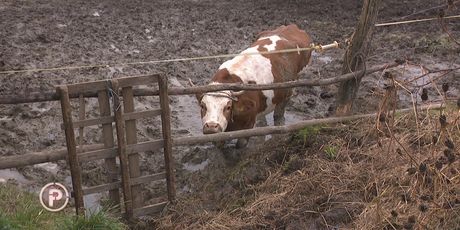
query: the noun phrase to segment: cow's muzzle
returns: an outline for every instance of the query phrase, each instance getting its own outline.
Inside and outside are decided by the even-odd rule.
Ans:
[[[211,122],[207,122],[203,127],[203,133],[206,134],[210,134],[222,132],[222,127],[217,123]]]

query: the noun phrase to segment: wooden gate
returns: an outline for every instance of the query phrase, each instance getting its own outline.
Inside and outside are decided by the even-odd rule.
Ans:
[[[77,215],[83,215],[85,209],[83,197],[85,195],[109,191],[109,200],[118,207],[124,207],[124,216],[129,219],[163,210],[168,201],[164,201],[153,205],[143,206],[144,201],[141,194],[141,184],[158,180],[166,179],[168,200],[172,202],[175,198],[175,184],[172,153],[172,144],[170,124],[170,113],[168,93],[167,78],[161,75],[150,75],[138,77],[130,77],[57,86],[56,90],[60,97],[68,154],[68,161],[70,166],[74,198]],[[153,85],[159,87],[160,109],[141,111],[134,111],[133,87],[141,85]],[[81,164],[100,159],[104,159],[107,173],[107,183],[83,189],[81,173]],[[161,115],[161,119],[163,139],[140,143],[137,142],[136,119],[149,117]],[[141,176],[139,165],[139,152],[151,151],[163,148],[165,164],[165,172],[151,175]],[[77,143],[82,146],[83,127],[102,125],[102,139],[104,143],[104,148],[99,150],[83,152],[77,147]],[[100,117],[88,119],[85,118],[85,103],[83,95],[98,94]],[[72,109],[70,101],[70,95],[80,95],[80,104],[78,120],[73,122],[72,115]],[[116,143],[114,136],[112,123],[115,123],[116,135]],[[79,129],[78,143],[75,136],[75,129]],[[120,202],[120,187],[122,192],[123,202]],[[120,163],[120,171],[116,161],[117,156]],[[118,178],[121,170],[121,180]],[[110,99],[113,101],[111,109]]]

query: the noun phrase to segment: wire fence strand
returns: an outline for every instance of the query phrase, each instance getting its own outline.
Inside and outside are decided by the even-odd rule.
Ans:
[[[375,24],[375,27],[390,26],[394,25],[407,24],[413,23],[430,21],[437,20],[440,18],[438,17],[431,17],[433,18],[417,19],[411,20],[399,21],[383,23]],[[445,19],[453,19],[460,18],[460,15],[452,15],[454,16],[450,16],[442,17]]]
[[[14,70],[0,71],[0,74],[10,74],[32,72],[54,71],[65,70],[85,69],[94,68],[106,68],[112,66],[142,65],[151,64],[170,63],[175,62],[194,61],[212,59],[226,58],[230,58],[240,56],[266,55],[271,54],[289,53],[296,52],[311,51],[322,52],[329,49],[335,48],[339,48],[339,42],[334,42],[327,45],[316,45],[312,44],[311,47],[286,49],[269,51],[251,52],[244,52],[236,54],[225,54],[204,56],[196,57],[167,59],[146,61],[132,62],[123,63],[101,64],[84,65],[76,66],[68,66],[48,68],[38,68],[30,69]]]

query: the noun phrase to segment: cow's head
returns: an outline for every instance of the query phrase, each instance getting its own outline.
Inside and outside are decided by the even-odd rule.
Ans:
[[[221,91],[217,92],[213,92],[202,94],[197,95],[198,101],[201,107],[201,115],[203,127],[203,134],[209,134],[223,132],[227,129],[229,123],[233,121],[233,117],[246,111],[252,110],[255,106],[253,101],[245,99],[240,100],[240,96],[245,92],[243,91],[236,92],[230,91]]]

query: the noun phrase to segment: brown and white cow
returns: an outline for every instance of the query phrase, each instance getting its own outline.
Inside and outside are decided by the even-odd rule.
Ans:
[[[257,119],[266,124],[265,116],[274,110],[274,125],[284,125],[284,114],[286,105],[292,93],[292,89],[278,89],[276,90],[250,91],[242,91],[238,92],[228,91],[213,92],[197,95],[198,100],[201,106],[201,114],[204,134],[216,133],[254,128]],[[298,74],[311,60],[311,51],[295,52],[237,56],[223,63],[213,77],[210,84],[236,83],[255,84],[266,84],[298,80]],[[280,26],[272,31],[265,31],[259,34],[256,41],[247,49],[240,54],[310,47],[312,41],[309,35],[295,25]],[[238,140],[237,147],[244,147],[247,143],[247,138]]]

